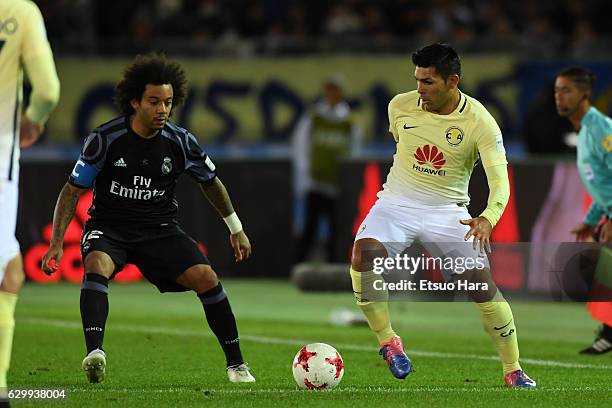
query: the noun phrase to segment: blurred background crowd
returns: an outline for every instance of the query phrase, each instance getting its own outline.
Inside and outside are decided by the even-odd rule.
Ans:
[[[452,0],[223,0],[139,0],[110,2],[102,0],[37,0],[46,19],[49,35],[56,50],[61,53],[98,54],[123,54],[161,48],[199,56],[211,55],[296,54],[327,52],[397,52],[412,51],[417,45],[441,40],[452,41],[459,49],[470,52],[511,51],[526,57],[599,57],[608,55],[612,31],[609,22],[612,11],[612,2],[604,0],[575,1],[571,0],[547,1],[519,0],[508,1]]]

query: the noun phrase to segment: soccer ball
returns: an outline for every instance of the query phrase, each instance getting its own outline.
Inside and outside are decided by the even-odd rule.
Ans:
[[[325,390],[335,388],[340,382],[344,373],[344,364],[342,358],[336,349],[328,344],[320,343],[313,343],[305,346],[300,349],[293,360],[292,369],[294,378],[298,386],[303,389],[314,390]]]

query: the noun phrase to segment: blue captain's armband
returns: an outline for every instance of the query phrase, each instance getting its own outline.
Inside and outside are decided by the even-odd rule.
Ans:
[[[85,162],[79,159],[76,163],[70,175],[69,180],[70,183],[78,187],[87,188],[91,187],[98,173],[98,169],[92,165]]]

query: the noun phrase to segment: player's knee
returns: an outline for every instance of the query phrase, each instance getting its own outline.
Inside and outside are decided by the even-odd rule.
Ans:
[[[99,251],[93,251],[87,255],[85,259],[84,265],[86,273],[94,273],[105,277],[110,278],[115,269],[115,265],[111,257],[107,254],[103,252]]]
[[[473,290],[469,290],[468,294],[471,300],[477,303],[482,303],[491,301],[495,296],[498,291],[498,288],[493,280],[489,268],[484,268],[482,269],[476,269],[466,270],[462,275],[456,275],[457,278],[470,283]]]
[[[197,292],[200,293],[211,289],[217,286],[219,282],[219,280],[216,274],[213,270],[209,265],[197,265],[198,275],[198,288]]]
[[[17,294],[21,288],[25,280],[25,274],[23,268],[22,256],[19,254],[7,263],[6,268],[3,279],[1,283],[0,289],[7,292]]]
[[[358,240],[354,243],[351,259],[351,267],[355,270],[361,272],[371,270],[373,267],[374,259],[387,256],[386,250],[380,242],[374,239],[367,238]]]
[[[215,272],[209,265],[199,264],[191,267],[182,274],[177,281],[183,285],[193,290],[197,293],[203,293],[217,286],[219,282],[219,280]]]

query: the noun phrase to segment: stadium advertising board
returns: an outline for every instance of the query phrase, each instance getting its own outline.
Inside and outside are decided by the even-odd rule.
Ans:
[[[237,59],[181,59],[189,79],[188,95],[184,106],[175,113],[175,120],[193,131],[206,144],[273,142],[286,141],[294,125],[308,104],[319,96],[323,80],[333,73],[341,73],[346,77],[348,85],[347,95],[354,108],[357,121],[363,126],[367,138],[387,141],[387,103],[395,94],[415,88],[413,67],[408,54],[404,57],[390,56],[364,57],[315,57],[235,60]],[[62,98],[48,125],[49,132],[53,141],[73,142],[82,140],[92,128],[116,114],[112,102],[113,89],[129,59],[86,59],[60,58],[57,62],[58,73],[62,82]],[[517,88],[506,80],[512,75],[514,65],[512,58],[502,55],[465,57],[463,61],[464,71],[471,74],[462,77],[462,89],[482,101],[498,120],[506,132],[512,132]],[[478,69],[486,65],[486,70]]]
[[[226,161],[220,160],[216,162],[219,174],[231,195],[233,203],[243,222],[257,255],[245,263],[235,263],[226,226],[206,200],[195,183],[186,176],[180,179],[177,188],[177,199],[179,203],[179,221],[183,229],[199,242],[215,268],[222,275],[229,273],[248,276],[267,275],[287,275],[289,270],[290,254],[278,248],[280,242],[286,243],[291,240],[292,210],[287,203],[291,203],[290,164],[285,161],[260,161],[254,160]],[[92,198],[91,192],[81,197],[73,219],[66,232],[63,257],[59,272],[49,277],[41,271],[41,258],[47,250],[51,236],[53,211],[58,193],[67,179],[73,163],[26,163],[21,168],[20,210],[18,220],[17,235],[22,247],[25,271],[28,278],[38,282],[53,282],[61,279],[73,282],[81,282],[83,271],[80,253],[80,243],[83,224],[88,218],[87,212]],[[141,279],[140,272],[131,264],[116,277],[117,281],[132,281]]]
[[[223,275],[230,273],[242,276],[287,276],[291,268],[294,247],[291,175],[291,163],[287,161],[219,160],[218,167],[253,243],[254,255],[246,264],[236,264],[233,259],[225,226],[188,178],[182,179],[178,186],[179,220],[187,232],[197,239],[217,270]],[[580,182],[573,162],[513,162],[510,168],[511,198],[503,217],[497,225],[492,237],[497,246],[491,261],[496,282],[505,290],[547,292],[554,288],[546,271],[555,264],[561,243],[573,241],[570,231],[576,219],[580,219],[590,204],[590,198]],[[66,179],[71,163],[47,163],[25,162],[22,168],[21,203],[29,203],[20,207],[18,234],[24,253],[25,270],[29,279],[40,282],[67,281],[80,282],[83,271],[80,256],[81,231],[91,200],[91,192],[81,199],[74,218],[67,231],[60,273],[48,277],[40,270],[40,259],[47,249],[51,234],[51,219],[57,193]],[[391,162],[363,160],[346,162],[342,167],[341,182],[343,209],[338,213],[335,261],[346,264],[349,260],[354,234],[374,202]],[[474,173],[470,190],[471,200],[470,211],[477,214],[485,207],[488,191],[480,187],[486,183],[484,172],[479,166]],[[132,265],[116,276],[117,281],[133,281],[142,279],[139,271]],[[34,174],[45,174],[44,181]],[[569,195],[578,199],[566,200]],[[572,247],[563,251],[570,254]]]

